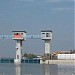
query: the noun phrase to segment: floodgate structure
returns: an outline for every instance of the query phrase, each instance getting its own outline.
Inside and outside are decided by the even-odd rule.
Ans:
[[[6,36],[8,35],[0,35],[0,39],[10,39],[15,40],[16,44],[16,55],[15,59],[8,59],[2,58],[0,59],[0,63],[13,63],[17,64],[26,63],[33,63],[48,64],[55,64],[68,63],[72,63],[70,64],[75,63],[75,54],[58,54],[57,56],[58,60],[51,60],[51,53],[50,42],[52,39],[52,31],[50,30],[41,30],[41,35],[27,35],[27,32],[25,31],[12,31],[12,35]],[[22,53],[22,42],[25,41],[27,41],[25,40],[29,38],[30,39],[40,39],[44,41],[44,54],[42,55],[42,59],[23,59],[22,56],[23,56]]]
[[[26,31],[12,31],[12,35],[9,36],[5,35],[0,35],[0,39],[8,39],[9,38],[10,39],[11,38],[16,41],[16,56],[14,60],[12,59],[13,60],[1,59],[0,61],[3,62],[5,60],[7,62],[12,62],[13,63],[14,62],[16,64],[21,64],[22,62],[26,62],[24,63],[29,62],[35,63],[36,62],[40,63],[40,59],[35,60],[37,59],[32,60],[32,59],[23,60],[22,57],[22,43],[24,40],[25,42],[27,38],[36,39],[41,39],[45,41],[45,45],[44,50],[45,48],[44,52],[45,50],[44,54],[46,54],[42,57],[48,59],[49,61],[50,57],[50,40],[52,40],[52,31],[50,30],[41,30],[41,35],[27,35]]]

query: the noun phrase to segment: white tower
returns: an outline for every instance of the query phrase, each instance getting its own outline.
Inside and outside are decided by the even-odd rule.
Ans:
[[[50,54],[50,40],[52,40],[52,31],[50,30],[42,30],[41,33],[41,39],[45,41],[45,54]]]
[[[19,64],[21,64],[22,54],[22,41],[26,40],[26,32],[24,31],[12,31],[12,37],[13,35],[12,39],[16,41],[16,59],[14,59],[14,63]]]

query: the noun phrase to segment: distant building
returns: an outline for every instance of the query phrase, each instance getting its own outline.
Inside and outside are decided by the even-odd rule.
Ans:
[[[57,51],[52,53],[52,59],[74,59],[75,55],[75,50],[66,50],[64,51]]]
[[[75,60],[75,54],[58,54],[57,56],[58,60]]]
[[[53,54],[57,54],[55,55],[60,54],[75,54],[75,50],[66,50],[64,51],[58,51],[51,53]]]

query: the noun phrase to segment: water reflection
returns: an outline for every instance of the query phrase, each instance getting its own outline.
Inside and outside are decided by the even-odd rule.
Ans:
[[[66,65],[63,64],[59,65],[61,64],[57,65],[57,64],[50,65],[52,64],[41,64],[43,65],[37,64],[22,64],[20,65],[16,65],[15,69],[16,73],[16,75],[75,75],[75,65],[72,64],[68,65],[64,64]],[[5,72],[4,71],[4,73],[5,73]],[[9,72],[9,74],[10,74],[10,73]]]
[[[64,64],[60,65],[59,63],[58,67],[59,71],[58,69],[58,75],[75,75],[75,64]]]
[[[16,75],[22,75],[21,66],[22,65],[16,65],[15,69],[16,71]]]
[[[48,65],[43,65],[44,73],[44,75],[51,75],[50,72],[50,66]]]
[[[43,66],[44,75],[58,75],[58,66],[57,65],[53,65],[49,64],[51,65],[46,64],[48,65],[44,64],[43,64],[42,68]]]
[[[15,69],[16,73],[16,75],[23,75],[21,74],[26,75],[58,75],[58,66],[56,65],[50,65],[42,64],[44,65],[36,64],[35,65],[33,64],[34,65],[28,64],[24,64],[26,65],[23,64],[21,65],[16,65]],[[22,68],[23,68],[23,69],[22,70]]]

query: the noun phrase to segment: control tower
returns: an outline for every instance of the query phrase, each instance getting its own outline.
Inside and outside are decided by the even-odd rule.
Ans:
[[[45,58],[50,59],[50,42],[52,39],[52,31],[50,30],[42,30],[41,33],[41,39],[45,41],[45,52],[44,57],[47,57]]]
[[[26,32],[24,31],[12,31],[12,39],[16,41],[16,59],[14,59],[14,63],[19,64],[21,64],[22,54],[22,41],[26,40]]]

